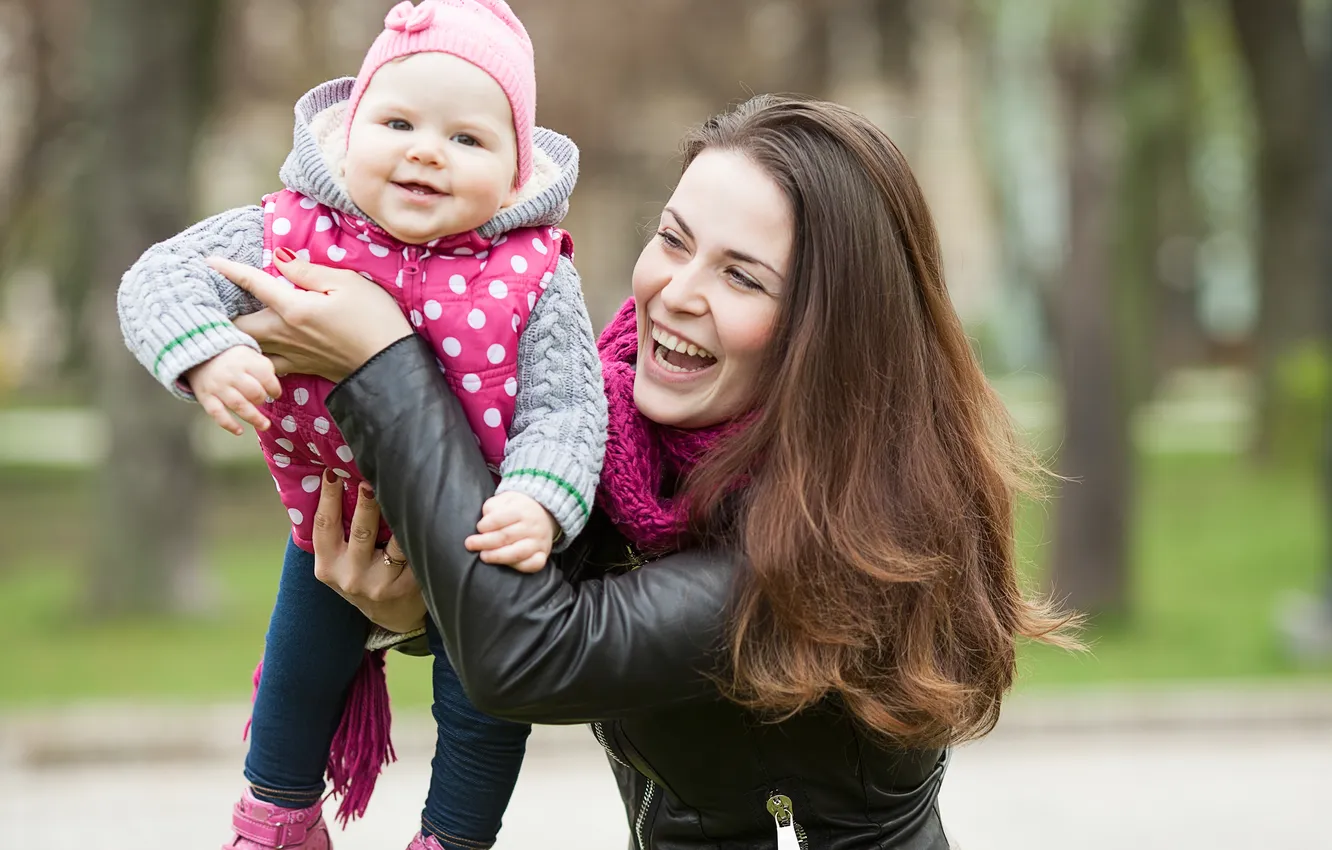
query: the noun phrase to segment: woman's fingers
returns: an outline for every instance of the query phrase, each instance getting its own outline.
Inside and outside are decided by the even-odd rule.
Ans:
[[[380,513],[377,503],[374,499],[372,489],[368,483],[362,482],[358,488],[358,496],[351,523],[347,547],[347,556],[354,563],[369,563],[375,551],[375,544],[380,523]]]
[[[336,275],[332,275],[315,271],[320,266],[298,259],[293,254],[289,260],[281,255],[284,249],[279,249],[274,258],[277,268],[287,280],[303,289],[318,292],[327,292],[335,288]]]
[[[343,486],[341,480],[330,471],[325,470],[321,483],[320,499],[314,516],[312,537],[316,556],[316,571],[321,581],[327,582],[332,578],[331,569],[336,560],[340,557],[345,547],[342,532],[342,502]]]
[[[266,272],[225,258],[215,256],[206,258],[208,265],[233,283],[248,292],[266,305],[281,312],[289,304],[294,292],[291,287],[285,285]]]

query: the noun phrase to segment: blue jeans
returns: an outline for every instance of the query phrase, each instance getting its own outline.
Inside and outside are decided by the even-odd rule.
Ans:
[[[370,624],[359,611],[314,576],[314,558],[289,541],[275,605],[266,639],[263,673],[254,705],[250,747],[244,773],[258,799],[281,807],[300,808],[316,803],[324,793],[324,778],[331,742],[339,723],[347,691],[359,666]],[[521,766],[530,726],[485,716],[471,704],[449,662],[433,622],[426,623],[433,659],[434,715],[438,732],[430,786],[422,816],[422,828],[450,849],[475,850],[493,845]]]

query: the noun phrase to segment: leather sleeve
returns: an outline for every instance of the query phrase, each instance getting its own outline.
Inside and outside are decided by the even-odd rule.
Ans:
[[[326,401],[407,555],[464,689],[481,711],[509,719],[551,724],[607,719],[686,700],[718,695],[707,673],[717,669],[734,565],[711,554],[682,552],[622,575],[570,583],[557,565],[529,575],[484,563],[462,547],[495,487],[457,401],[449,391],[427,342],[412,334],[386,349],[335,388]]]

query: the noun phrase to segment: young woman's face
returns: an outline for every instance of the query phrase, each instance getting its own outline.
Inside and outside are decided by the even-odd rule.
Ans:
[[[746,412],[753,403],[753,393],[789,272],[794,230],[792,210],[783,192],[765,172],[744,155],[729,151],[704,151],[689,165],[661,216],[656,235],[643,250],[632,275],[640,346],[634,391],[637,408],[652,421],[677,427],[698,428],[726,421]]]

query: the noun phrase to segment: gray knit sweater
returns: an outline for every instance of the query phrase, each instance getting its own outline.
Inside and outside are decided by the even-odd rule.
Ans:
[[[586,523],[602,464],[607,416],[599,359],[577,272],[566,256],[561,258],[556,274],[533,309],[518,347],[518,389],[513,420],[497,492],[512,490],[531,496],[551,512],[565,533],[565,546]],[[185,372],[236,345],[260,348],[230,320],[262,308],[263,304],[205,265],[207,256],[221,256],[258,268],[263,268],[263,209],[256,205],[222,212],[147,250],[122,279],[118,294],[118,314],[126,345],[168,390],[182,399],[194,398],[182,378]],[[345,153],[345,108],[354,80],[346,78],[325,83],[308,92],[297,104],[293,147],[279,174],[285,186],[344,213],[366,219],[349,198],[337,173],[337,159]],[[488,239],[520,226],[553,226],[563,220],[578,173],[578,150],[568,138],[538,127],[534,135],[538,168],[518,202],[502,210],[478,231]]]

